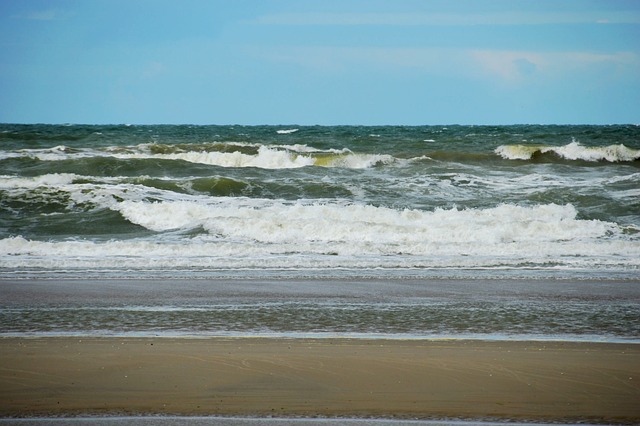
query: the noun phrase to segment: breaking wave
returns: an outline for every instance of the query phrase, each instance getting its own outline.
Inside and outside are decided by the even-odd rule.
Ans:
[[[503,158],[510,160],[530,160],[538,156],[545,154],[552,154],[566,160],[578,160],[594,162],[598,161],[615,162],[628,162],[640,160],[640,150],[631,149],[621,144],[601,147],[585,147],[578,142],[574,141],[566,145],[562,146],[526,145],[501,145],[494,151]]]
[[[0,257],[5,268],[152,268],[266,268],[271,269],[312,268],[494,268],[547,267],[551,265],[562,268],[594,267],[594,261],[601,267],[640,268],[640,245],[631,238],[627,238],[619,225],[603,221],[578,219],[574,206],[552,204],[527,207],[506,204],[486,209],[437,209],[433,211],[398,209],[333,201],[285,201],[249,198],[203,197],[174,194],[171,200],[157,201],[145,199],[131,187],[120,186],[72,193],[71,198],[77,203],[88,203],[117,212],[127,221],[156,233],[153,237],[143,237],[117,241],[38,241],[16,236],[0,240]]]
[[[85,149],[79,150],[61,146],[45,149],[27,149],[2,153],[0,159],[25,157],[37,159],[41,161],[60,161],[74,159],[97,157],[110,157],[118,159],[146,159],[177,160],[192,163],[228,167],[252,167],[268,169],[285,169],[312,166],[360,169],[398,161],[390,154],[369,154],[355,153],[348,149],[334,149],[322,150],[304,145],[271,145],[240,143],[207,143],[205,144],[179,144],[175,145],[151,144],[123,147],[110,147],[101,150]]]

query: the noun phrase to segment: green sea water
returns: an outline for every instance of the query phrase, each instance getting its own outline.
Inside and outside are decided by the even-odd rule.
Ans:
[[[640,263],[640,131],[638,126],[429,126],[414,127],[300,126],[149,126],[17,125],[0,124],[0,273],[5,276],[94,273],[98,276],[117,276],[122,269],[160,276],[259,270],[331,274],[337,270],[363,276],[373,271],[407,271],[410,275],[467,270],[556,273],[636,276]]]

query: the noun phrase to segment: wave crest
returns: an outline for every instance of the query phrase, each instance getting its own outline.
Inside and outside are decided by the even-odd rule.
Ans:
[[[565,160],[578,160],[594,162],[600,161],[615,162],[628,162],[640,160],[640,150],[629,148],[622,144],[599,147],[588,147],[581,145],[578,141],[574,141],[566,145],[562,146],[526,145],[503,145],[496,148],[495,153],[508,160],[530,160],[539,155],[551,153]]]
[[[556,268],[617,267],[637,269],[640,265],[640,246],[616,224],[594,220],[580,220],[574,206],[549,204],[530,207],[503,205],[487,209],[440,209],[433,211],[401,210],[365,205],[334,203],[290,203],[260,199],[213,199],[209,203],[187,197],[169,202],[126,201],[105,203],[129,221],[164,235],[160,238],[100,242],[76,240],[54,242],[36,241],[19,236],[0,239],[0,258],[7,268],[141,268],[146,269],[199,268],[216,269],[239,268],[437,268],[441,267],[480,268],[522,267],[527,268]],[[186,240],[179,236],[194,229],[201,230]]]
[[[348,149],[320,149],[302,144],[284,145],[259,144],[236,142],[215,142],[213,143],[176,144],[162,144],[148,143],[132,146],[115,147],[115,146],[99,149],[72,150],[63,146],[46,149],[24,150],[0,153],[0,159],[24,157],[37,159],[41,161],[61,161],[73,159],[99,157],[125,160],[134,159],[154,159],[184,161],[192,163],[234,168],[254,167],[266,169],[286,169],[313,166],[335,168],[367,168],[395,162],[396,158],[388,154],[371,154],[355,153]]]
[[[254,167],[268,169],[276,169],[299,168],[309,166],[344,168],[367,168],[382,164],[388,164],[394,162],[395,158],[390,155],[364,154],[357,154],[347,150],[330,150],[324,151],[304,146],[276,146],[260,145],[255,153],[244,153],[240,151],[226,152],[218,152],[190,151],[167,154],[154,154],[153,158],[176,160],[181,160],[189,162],[226,167]],[[129,158],[149,158],[144,154],[125,154]]]

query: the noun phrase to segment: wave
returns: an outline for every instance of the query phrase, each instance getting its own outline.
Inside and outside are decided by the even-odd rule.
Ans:
[[[402,209],[356,203],[346,200],[300,200],[289,201],[274,199],[238,197],[211,197],[203,194],[178,192],[172,189],[163,189],[156,181],[152,187],[143,184],[150,178],[142,176],[129,178],[119,177],[90,177],[67,173],[56,173],[33,177],[17,178],[0,175],[0,189],[26,194],[33,199],[33,189],[58,191],[70,202],[115,210],[130,222],[158,232],[180,229],[185,230],[201,227],[213,235],[237,236],[242,234],[251,240],[264,242],[276,239],[288,239],[287,235],[319,241],[374,240],[378,243],[400,244],[425,242],[452,243],[486,242],[495,243],[528,240],[570,240],[582,237],[600,237],[616,230],[616,224],[594,220],[577,220],[577,210],[570,204],[565,205],[547,204],[531,207],[504,204],[488,209],[438,209],[432,210]],[[208,186],[222,179],[228,184],[227,179],[212,177],[195,179],[191,182]]]
[[[71,148],[64,145],[60,145],[49,148],[37,149],[21,149],[13,151],[0,151],[0,160],[15,158],[20,158],[24,157],[37,159],[41,161],[60,161],[72,158],[88,157],[93,155],[92,153]]]
[[[552,154],[566,160],[578,160],[594,162],[598,161],[617,162],[628,162],[640,160],[640,150],[631,149],[621,144],[601,147],[585,147],[578,142],[574,141],[566,145],[562,146],[526,145],[503,145],[496,148],[495,153],[508,160],[530,160],[538,156],[545,154]]]
[[[178,161],[229,168],[293,169],[313,166],[331,168],[361,169],[393,164],[415,164],[425,161],[433,161],[480,164],[493,161],[496,154],[506,160],[532,160],[542,158],[552,162],[555,158],[571,161],[608,162],[612,163],[640,161],[640,150],[632,149],[620,144],[601,147],[586,147],[575,141],[563,146],[531,145],[516,144],[512,145],[501,145],[494,150],[494,155],[487,152],[468,152],[453,150],[440,150],[418,153],[412,156],[383,153],[358,153],[347,148],[337,149],[320,149],[303,144],[284,145],[236,142],[226,142],[175,144],[146,143],[132,146],[115,146],[100,148],[72,148],[62,145],[41,149],[23,149],[12,151],[0,151],[0,160],[20,158],[29,158],[41,161],[61,161],[94,158],[113,158],[119,160],[159,160]]]
[[[154,203],[125,201],[113,207],[131,222],[157,232],[200,227],[212,235],[265,243],[286,242],[365,242],[378,250],[386,250],[383,246],[413,253],[429,254],[425,249],[430,244],[444,245],[477,243],[481,245],[533,241],[541,242],[558,241],[576,241],[582,238],[598,238],[617,232],[617,225],[605,222],[576,219],[577,213],[572,205],[559,206],[554,204],[531,207],[504,205],[488,209],[438,209],[434,211],[402,210],[358,204],[303,202],[286,203],[281,201],[254,199],[242,199],[238,201],[218,200],[205,202],[184,199],[175,201]]]
[[[78,188],[69,196],[77,203],[88,203],[117,212],[128,222],[152,231],[152,235],[126,240],[101,242],[85,240],[55,241],[38,241],[16,236],[0,240],[0,259],[5,268],[113,268],[309,268],[496,268],[505,267],[548,268],[640,268],[640,246],[636,238],[617,224],[603,221],[578,219],[574,206],[550,204],[527,207],[507,204],[485,209],[438,209],[431,211],[400,209],[336,201],[287,201],[249,198],[205,197],[172,193],[163,199],[150,199],[130,185],[89,190]]]
[[[269,169],[284,169],[314,166],[332,168],[349,168],[356,169],[373,167],[398,161],[393,155],[355,153],[348,149],[331,149],[323,150],[300,144],[294,145],[268,145],[232,142],[230,143],[181,144],[172,145],[164,144],[143,144],[134,146],[112,147],[101,149],[74,149],[64,146],[42,149],[25,149],[0,153],[0,160],[23,157],[33,158],[42,161],[59,161],[95,157],[108,157],[125,160],[130,159],[152,159],[185,161],[190,163],[239,168],[250,167]]]
[[[367,168],[382,164],[394,163],[395,158],[389,155],[363,154],[356,154],[347,149],[339,150],[321,150],[303,145],[284,146],[280,145],[260,145],[244,144],[245,152],[236,149],[231,152],[211,151],[189,151],[166,153],[155,153],[149,154],[144,152],[121,154],[113,154],[120,158],[156,158],[174,160],[180,160],[195,163],[225,167],[253,167],[267,169],[276,169],[299,168],[309,166],[334,167],[341,168]],[[228,149],[227,144],[224,149]]]
[[[0,189],[13,189],[18,188],[31,189],[46,186],[59,186],[71,184],[75,180],[81,178],[79,175],[68,173],[52,173],[38,176],[18,178],[13,176],[4,176],[0,175]]]

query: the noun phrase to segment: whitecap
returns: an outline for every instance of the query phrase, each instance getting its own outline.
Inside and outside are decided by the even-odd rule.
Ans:
[[[528,145],[503,145],[496,148],[495,153],[505,159],[514,160],[530,160],[537,154],[553,153],[562,158],[568,160],[578,160],[595,162],[597,161],[620,162],[628,162],[640,159],[640,150],[629,148],[622,144],[599,147],[587,147],[574,140],[569,144],[562,146]]]
[[[617,145],[612,145],[601,147],[586,147],[574,141],[568,145],[551,149],[548,151],[552,151],[566,159],[573,160],[598,161],[605,160],[611,162],[623,162],[634,161],[640,159],[640,150],[635,150],[627,147],[621,144]]]
[[[433,211],[403,210],[359,204],[350,204],[331,201],[290,202],[262,199],[215,199],[187,196],[155,202],[131,198],[123,202],[103,201],[130,221],[159,233],[151,237],[129,240],[98,242],[81,240],[52,242],[34,241],[18,236],[0,240],[0,260],[6,268],[138,268],[148,269],[193,268],[225,269],[232,268],[405,268],[458,268],[543,267],[586,268],[640,268],[640,245],[618,225],[602,221],[578,219],[574,206],[551,204],[527,207],[506,204],[486,209],[438,209]],[[175,230],[199,228],[208,232],[191,238],[180,237]]]
[[[43,186],[49,186],[56,187],[72,183],[74,180],[80,178],[80,176],[72,173],[53,173],[32,177],[22,177],[20,178],[12,176],[0,176],[0,188],[5,189],[14,189],[18,188],[25,189],[31,189]]]
[[[286,145],[269,145],[238,143],[223,144],[229,147],[237,146],[257,148],[257,153],[246,153],[239,151],[227,152],[202,150],[201,147],[169,153],[153,153],[149,150],[154,144],[145,144],[132,147],[107,149],[107,154],[117,158],[127,159],[132,158],[141,159],[156,158],[170,160],[180,160],[195,163],[228,167],[252,167],[268,169],[286,169],[313,166],[347,168],[367,168],[383,164],[389,164],[398,160],[390,155],[368,154],[356,154],[346,148],[340,149],[318,149],[304,144]]]

